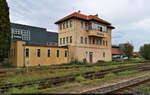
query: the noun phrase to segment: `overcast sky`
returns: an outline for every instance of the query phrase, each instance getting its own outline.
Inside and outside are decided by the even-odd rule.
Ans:
[[[93,15],[98,13],[100,18],[104,19],[112,23],[112,25],[116,27],[116,29],[112,31],[112,44],[116,44],[117,45],[120,43],[131,42],[135,47],[135,51],[138,51],[141,45],[145,44],[150,42],[150,0],[7,0],[10,8],[10,14],[11,22],[19,23],[24,24],[42,27],[54,32],[57,32],[57,26],[53,23],[57,20],[71,13],[76,11],[81,10],[81,13],[86,14],[86,15],[93,14]]]

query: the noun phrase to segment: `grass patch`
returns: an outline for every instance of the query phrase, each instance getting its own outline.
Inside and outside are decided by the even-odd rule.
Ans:
[[[13,88],[8,91],[9,94],[28,94],[37,93],[38,91],[38,87],[40,86],[37,85],[35,85],[31,87],[30,86],[26,86],[21,89],[15,88]]]
[[[116,77],[117,75],[113,73],[108,73],[110,74],[106,74],[104,77],[104,79],[111,79]]]
[[[146,86],[142,86],[138,88],[138,90],[143,91],[150,92],[150,87]]]
[[[77,76],[75,79],[76,81],[81,82],[87,80],[82,76]]]
[[[138,70],[124,70],[126,71],[119,72],[118,75],[128,75],[133,74],[139,72]]]
[[[124,60],[126,63],[139,63],[144,62],[149,60],[143,59],[135,59],[133,58],[129,60],[128,59]]]

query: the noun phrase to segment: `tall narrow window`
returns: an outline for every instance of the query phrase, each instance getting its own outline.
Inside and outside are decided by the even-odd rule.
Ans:
[[[106,45],[107,47],[108,43],[106,40]]]
[[[72,36],[70,36],[70,43],[72,43]]]
[[[83,44],[83,37],[80,38],[80,43]]]
[[[48,50],[47,55],[49,57],[50,57],[50,53],[51,55],[50,50]]]
[[[88,25],[89,24],[85,23],[85,30],[88,30]]]
[[[40,57],[40,49],[37,49],[37,57]]]
[[[99,40],[97,38],[97,46],[99,44]]]
[[[72,19],[70,22],[70,27],[72,27]]]
[[[81,20],[80,25],[83,29],[83,22]]]
[[[66,43],[68,43],[68,37],[66,37]]]
[[[63,23],[63,29],[65,29],[65,23]]]
[[[26,51],[26,57],[29,57],[29,48],[26,48],[25,53]]]
[[[68,20],[66,23],[66,28],[70,27],[68,25]]]
[[[102,44],[102,40],[100,40],[100,47]]]
[[[59,50],[57,50],[56,52],[56,56],[58,59],[59,55]]]
[[[87,38],[85,38],[85,44],[87,44]]]
[[[91,38],[89,38],[89,44],[91,44]]]
[[[60,46],[62,43],[62,38],[60,38]]]
[[[93,44],[95,44],[95,39],[93,37]]]
[[[65,44],[65,38],[63,38],[63,44]]]
[[[68,52],[69,51],[65,50],[65,57],[68,57]]]
[[[103,46],[105,46],[105,41],[103,39]]]
[[[60,30],[62,30],[62,24],[60,24]]]
[[[102,27],[100,27],[100,31],[102,32]]]

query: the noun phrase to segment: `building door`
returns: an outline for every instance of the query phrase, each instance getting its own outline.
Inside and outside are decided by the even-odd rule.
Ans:
[[[90,63],[93,63],[93,52],[90,52],[89,54],[89,58],[90,60],[89,59]]]

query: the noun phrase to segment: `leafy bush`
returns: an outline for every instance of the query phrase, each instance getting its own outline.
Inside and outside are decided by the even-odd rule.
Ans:
[[[133,56],[133,52],[134,46],[130,43],[129,42],[125,44],[124,45],[123,51],[128,58],[128,60]]]
[[[140,48],[140,53],[142,57],[148,60],[150,60],[150,44],[146,44]]]
[[[106,74],[104,77],[104,79],[109,79],[117,77],[116,76],[116,74],[112,73],[108,73],[110,74]]]
[[[81,82],[87,79],[83,78],[85,77],[79,76],[75,78],[76,81]]]
[[[133,74],[138,72],[138,70],[127,70],[125,71],[119,72],[119,75],[128,75]]]

